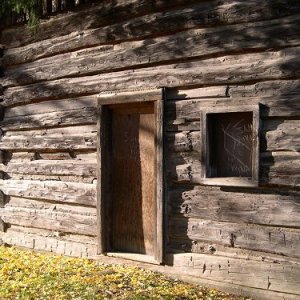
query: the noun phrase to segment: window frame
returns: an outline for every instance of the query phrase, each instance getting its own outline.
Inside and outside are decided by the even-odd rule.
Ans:
[[[226,186],[259,186],[259,133],[260,123],[259,108],[259,104],[255,105],[234,106],[214,107],[202,109],[201,110],[200,128],[201,136],[201,178],[200,183],[205,185]],[[207,172],[210,167],[209,162],[209,136],[207,123],[208,115],[215,114],[237,113],[239,112],[251,112],[253,115],[252,123],[253,129],[252,142],[253,140],[252,161],[252,177],[207,177]]]

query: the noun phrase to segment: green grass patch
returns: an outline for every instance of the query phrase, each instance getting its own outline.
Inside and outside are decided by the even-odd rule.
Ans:
[[[130,267],[121,265],[114,265],[100,264],[96,261],[86,259],[72,258],[17,249],[0,246],[0,299],[32,299],[36,300],[43,299],[74,299],[78,300],[99,299],[124,299],[128,300],[161,299],[202,299],[211,300],[228,299],[241,300],[246,298],[233,296],[211,289],[204,288],[197,286],[170,279],[158,273],[153,272],[134,267]]]

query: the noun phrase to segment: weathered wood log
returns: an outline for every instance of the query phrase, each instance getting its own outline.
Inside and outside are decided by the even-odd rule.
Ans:
[[[74,159],[82,161],[86,161],[89,163],[92,161],[96,162],[96,156],[95,152],[89,152],[87,153],[83,152],[78,152],[78,153],[71,151],[70,152],[66,151],[67,152],[12,152],[9,158],[9,159],[6,160],[6,164],[11,163],[29,162],[35,160],[51,160],[49,161],[58,160],[69,160]]]
[[[77,160],[73,159],[74,160],[37,160],[29,162],[23,162],[17,163],[10,162],[5,166],[0,166],[0,170],[9,174],[15,174],[38,175],[58,175],[62,176],[67,175],[75,175],[81,177],[92,177],[96,178],[96,161],[90,162]]]
[[[177,126],[179,130],[190,130],[198,130],[194,123],[200,115],[202,108],[217,107],[235,106],[261,104],[260,109],[260,115],[262,118],[271,117],[296,117],[300,116],[300,105],[297,96],[300,91],[300,80],[277,80],[279,81],[261,82],[253,85],[239,86],[208,87],[186,90],[170,89],[167,94],[168,101],[166,107],[168,126],[168,130],[176,130]],[[178,101],[182,99],[183,101]]]
[[[205,241],[211,243],[224,245],[229,247],[233,247],[254,250],[286,255],[299,258],[300,229],[290,229],[239,223],[227,222],[218,222],[214,221],[188,218],[172,218],[169,222],[169,234],[173,237],[177,237],[188,238],[195,241]]]
[[[262,123],[260,135],[261,151],[294,151],[299,152],[300,148],[300,120],[288,120],[281,119],[277,120],[264,120]],[[177,152],[188,151],[194,151],[199,152],[201,146],[200,131],[181,131],[183,132],[170,132],[167,134],[168,146],[169,150]],[[201,128],[198,126],[198,130]],[[200,120],[200,114],[199,117]]]
[[[210,26],[223,24],[248,23],[255,21],[280,18],[293,14],[299,13],[299,3],[295,0],[289,0],[288,2],[281,0],[267,0],[261,1],[253,0],[245,2],[241,0],[233,2],[229,1],[203,1],[203,3],[198,3],[194,0],[178,0],[170,2],[166,1],[152,1],[150,4],[148,1],[126,0],[119,0],[113,3],[104,2],[85,10],[41,22],[39,34],[33,35],[28,28],[12,28],[4,30],[2,34],[2,43],[14,48],[24,44],[56,37],[62,34],[56,28],[64,28],[64,35],[79,31],[79,36],[76,37],[80,47],[80,40],[85,38],[85,31],[81,37],[82,30],[96,28],[129,19],[163,10],[169,10],[173,7],[180,6],[191,6],[194,2],[198,5],[182,9],[182,15],[179,11],[165,12],[148,17],[138,18],[129,22],[122,22],[112,27],[110,31],[105,34],[112,40],[118,40],[119,36],[125,37],[129,39],[140,36],[141,32],[154,35],[190,28],[197,26]],[[103,37],[103,30],[100,36]],[[63,43],[68,44],[64,39]],[[90,44],[84,44],[85,47]]]
[[[0,213],[2,218],[4,222],[11,224],[28,227],[32,227],[71,233],[89,235],[95,236],[97,234],[96,225],[96,214],[92,215],[86,216],[79,214],[63,212],[59,212],[55,210],[55,206],[51,209],[40,209],[38,210],[29,208],[17,207],[6,206],[5,208],[0,209]]]
[[[47,175],[39,174],[9,173],[4,173],[4,175],[3,179],[18,180],[25,180],[42,181],[46,181],[48,180],[53,181],[66,182],[83,183],[94,184],[96,181],[95,177],[85,177],[73,175]]]
[[[52,230],[46,230],[34,228],[11,225],[7,230],[7,233],[0,235],[3,241],[9,245],[13,245],[23,247],[30,248],[42,251],[48,251],[56,253],[70,256],[85,257],[95,257],[97,253],[97,247],[95,241],[95,237],[82,235],[78,235],[65,233],[61,234]]]
[[[274,120],[272,121],[264,122],[263,128],[264,132],[263,137],[265,140],[266,145],[264,145],[267,150],[272,151],[280,150],[281,151],[295,151],[300,152],[300,120]]]
[[[7,108],[5,112],[5,120],[9,118],[16,118],[22,116],[36,115],[64,111],[75,110],[75,111],[80,109],[96,107],[97,105],[97,94],[93,95],[76,98],[71,98],[52,101],[54,100],[47,101],[31,104],[22,103],[22,106],[13,107],[11,108]]]
[[[297,67],[300,48],[295,47],[282,50],[244,55],[234,55],[197,61],[130,70],[90,76],[86,77],[62,79],[19,87],[8,88],[4,93],[4,98],[3,105],[9,106],[28,101],[29,97],[33,101],[37,99],[61,98],[70,95],[87,93],[92,94],[105,90],[109,91],[143,89],[155,88],[159,86],[166,86],[170,87],[174,86],[199,85],[233,84],[247,81],[286,79],[291,77],[298,76],[299,70]]]
[[[59,152],[57,153],[38,153],[38,157],[39,159],[50,160],[68,160],[73,158],[69,152]]]
[[[278,189],[252,189],[225,187],[196,186],[192,188],[185,187],[176,189],[171,189],[168,193],[168,202],[170,215],[182,215],[187,218],[199,218],[207,220],[222,221],[226,221],[238,223],[249,223],[287,227],[299,227],[300,216],[300,193],[297,191],[285,191]]]
[[[96,206],[96,187],[94,184],[76,183],[67,182],[51,181],[18,180],[0,180],[0,188],[6,195],[10,196],[23,197],[35,199],[42,199],[51,201],[56,202],[69,203],[82,204],[88,206]]]
[[[231,3],[219,3],[213,1],[196,4],[197,5],[175,11],[158,13],[151,15],[135,18],[131,20],[97,29],[82,31],[75,31],[67,35],[58,38],[48,39],[26,46],[19,48],[8,49],[5,53],[3,60],[5,66],[19,64],[64,52],[68,52],[75,49],[114,42],[118,42],[126,40],[141,39],[155,35],[165,35],[180,30],[192,28],[201,26],[238,23],[249,22],[272,18],[271,15],[267,15],[263,14],[265,7],[261,6],[261,10],[257,12],[257,6],[239,2]],[[281,27],[276,34],[277,39],[275,43],[283,43],[278,36],[282,31]],[[220,36],[219,44],[223,44],[222,37],[217,30],[216,35]],[[263,36],[268,36],[271,38],[275,35],[268,32]],[[263,29],[268,30],[268,24]],[[253,43],[257,37],[258,33],[253,39]],[[275,24],[279,21],[270,21]],[[234,31],[229,35],[234,36]],[[210,33],[210,29],[205,32]],[[225,39],[226,32],[223,36]],[[228,39],[226,39],[225,44],[227,43]],[[289,39],[286,40],[289,44]],[[291,19],[287,17],[284,19]],[[241,37],[242,31],[239,35]]]
[[[5,206],[6,209],[8,207],[12,209],[15,208],[21,208],[39,210],[47,211],[52,212],[58,212],[71,214],[87,216],[91,216],[95,217],[96,216],[96,212],[94,207],[90,207],[79,205],[75,205],[66,203],[62,204],[58,203],[52,203],[41,200],[33,200],[33,199],[17,197],[11,196]]]
[[[157,0],[150,2],[146,0],[118,0],[113,2],[107,1],[102,2],[87,9],[65,15],[61,15],[41,23],[39,32],[35,35],[26,27],[16,29],[14,28],[9,28],[3,31],[1,39],[2,43],[14,47],[29,43],[54,37],[59,37],[62,33],[56,28],[63,28],[63,34],[68,34],[74,32],[92,28],[96,28],[121,21],[138,16],[163,10],[170,9],[175,6],[179,6],[183,4],[187,5],[197,2],[196,0],[174,0],[172,3],[164,1],[157,1]],[[296,4],[290,3],[292,4],[286,11],[284,15],[291,13],[291,8]],[[267,13],[268,6],[266,6],[266,11]],[[281,1],[276,4],[280,5]],[[271,12],[269,9],[269,15]]]
[[[237,25],[215,29],[196,29],[169,36],[146,40],[122,43],[116,46],[112,45],[99,46],[78,51],[54,56],[38,60],[34,62],[11,68],[6,68],[6,78],[1,82],[4,86],[34,83],[38,81],[49,80],[71,76],[94,74],[96,72],[106,72],[120,69],[136,67],[143,65],[158,63],[196,57],[200,58],[210,55],[223,55],[227,52],[236,51],[252,51],[255,49],[264,50],[286,46],[294,46],[299,45],[298,34],[296,29],[300,24],[300,15],[291,17],[287,20],[273,20],[269,22],[264,22],[253,25]],[[185,45],[178,51],[176,45]],[[248,37],[241,41],[241,36]]]
[[[96,109],[91,107],[89,108],[83,108],[75,110],[69,110],[57,112],[40,114],[36,115],[22,116],[7,118],[1,123],[2,130],[14,130],[29,129],[42,128],[62,126],[66,126],[82,124],[96,124]]]
[[[59,151],[64,150],[72,151],[73,150],[96,150],[96,131],[95,126],[81,126],[77,128],[75,127],[56,129],[35,130],[27,131],[13,131],[7,132],[0,142],[0,148],[5,150],[20,151],[35,151],[39,150],[43,151],[50,150],[52,151],[57,150]]]
[[[226,100],[223,98],[231,98],[240,100],[242,98],[246,98],[248,99],[260,97],[269,99],[270,100],[276,96],[281,95],[279,96],[285,97],[299,94],[300,85],[300,81],[296,79],[294,80],[283,80],[267,81],[259,82],[255,84],[239,85],[213,86],[204,87],[198,88],[190,88],[186,89],[174,88],[167,90],[167,100],[187,100],[191,99],[196,100],[202,100],[205,105],[205,101],[210,99],[216,101],[220,98],[222,100]]]
[[[7,161],[4,163],[10,162],[8,161],[17,162],[32,161],[38,159],[37,153],[35,152],[13,152],[15,153],[10,153],[9,158],[5,160]]]
[[[219,256],[200,254],[193,254],[188,253],[184,254],[171,255],[169,261],[175,269],[180,269],[181,274],[187,274],[191,276],[200,278],[198,280],[202,278],[229,284],[231,283],[258,288],[264,290],[282,292],[286,293],[285,295],[291,299],[295,299],[300,295],[299,286],[300,283],[299,278],[300,267],[298,263],[280,262],[276,261],[270,262],[259,261],[244,259],[231,258]],[[268,298],[265,294],[261,299]],[[275,294],[271,294],[278,299]]]
[[[298,152],[294,152],[282,151],[283,152],[262,153],[260,160],[260,171],[259,184],[264,185],[279,185],[293,187],[300,187],[300,179],[299,172],[300,168],[299,161],[300,156]],[[167,177],[170,183],[176,183],[203,184],[203,181],[201,177],[201,160],[199,152],[180,152],[170,156],[170,157],[167,161]],[[219,185],[223,185],[220,182]]]

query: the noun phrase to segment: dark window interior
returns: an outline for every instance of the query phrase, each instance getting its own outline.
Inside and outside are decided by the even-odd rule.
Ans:
[[[209,178],[218,177],[252,177],[252,164],[253,142],[253,112],[232,112],[230,113],[215,113],[207,114],[207,126],[208,140],[207,149],[208,159],[207,172],[206,176]]]

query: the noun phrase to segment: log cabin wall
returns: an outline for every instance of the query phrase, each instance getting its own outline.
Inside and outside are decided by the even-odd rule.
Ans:
[[[165,261],[166,269],[192,280],[264,299],[298,299],[300,295],[300,84],[299,74],[300,58],[300,2],[296,0],[238,0],[206,1],[180,0],[166,1],[122,0],[97,2],[80,10],[59,15],[41,22],[39,31],[35,36],[23,25],[7,27],[2,30],[1,40],[2,48],[0,88],[1,98],[1,121],[0,238],[6,244],[82,257],[97,257],[96,185],[97,177],[96,144],[97,130],[96,97],[99,92],[107,91],[114,92],[167,87],[165,103]],[[260,103],[260,166],[259,187],[218,187],[199,184],[200,172],[200,112],[202,108],[212,107],[253,105]]]

